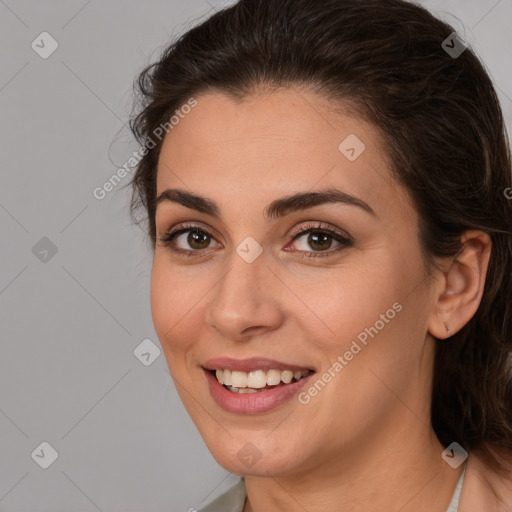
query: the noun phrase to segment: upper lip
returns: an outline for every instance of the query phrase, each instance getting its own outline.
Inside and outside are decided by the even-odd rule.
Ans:
[[[219,369],[226,370],[248,372],[259,370],[267,371],[273,369],[281,370],[302,371],[310,370],[315,371],[310,368],[303,366],[270,359],[266,358],[256,357],[244,359],[236,359],[228,357],[218,357],[220,358],[209,359],[203,364],[203,368],[207,370],[215,370]]]

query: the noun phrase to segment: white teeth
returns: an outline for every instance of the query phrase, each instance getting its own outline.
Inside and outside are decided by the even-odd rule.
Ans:
[[[288,370],[286,370],[281,373],[281,380],[286,384],[290,383],[293,378],[293,372]]]
[[[281,372],[282,371],[273,369],[267,371],[267,384],[270,386],[277,385],[280,383],[281,379]]]
[[[239,388],[243,388],[247,387],[247,383],[248,377],[247,373],[238,371],[233,371],[231,374],[231,386]]]
[[[282,382],[287,385],[293,380],[297,381],[311,373],[309,370],[302,371],[298,371],[271,369],[266,372],[262,370],[257,370],[250,372],[246,372],[217,369],[215,372],[218,382],[228,387],[231,391],[235,391],[243,393],[250,393],[257,390],[261,390],[267,386],[277,386]]]
[[[239,389],[235,388],[231,388],[233,389],[237,389],[237,392],[240,394],[246,394],[255,393],[259,392],[255,389],[249,388],[241,388]]]
[[[252,388],[259,389],[264,388],[267,384],[267,378],[265,373],[261,370],[256,370],[258,371],[249,372],[247,382],[247,387]]]

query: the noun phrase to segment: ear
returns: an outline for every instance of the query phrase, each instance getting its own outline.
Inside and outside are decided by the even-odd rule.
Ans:
[[[469,322],[477,310],[483,294],[486,275],[490,257],[492,243],[488,234],[482,231],[470,230],[461,235],[462,248],[459,254],[451,258],[443,258],[441,265],[442,270],[437,280],[437,285],[433,287],[435,291],[434,306],[428,320],[428,330],[435,338],[444,339],[453,335]]]

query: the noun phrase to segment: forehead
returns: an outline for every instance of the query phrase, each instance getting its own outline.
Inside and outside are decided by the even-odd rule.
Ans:
[[[392,176],[379,131],[369,123],[352,115],[344,114],[338,103],[336,113],[328,99],[309,92],[286,89],[269,94],[250,96],[239,102],[221,92],[211,92],[197,97],[197,105],[174,126],[165,137],[159,157],[157,180],[157,194],[167,188],[186,188],[222,202],[239,204],[243,202],[248,207],[263,208],[271,195],[276,197],[317,188],[336,187],[349,194],[361,197],[376,209],[390,204],[390,198],[395,205],[405,199],[404,191],[397,185]]]

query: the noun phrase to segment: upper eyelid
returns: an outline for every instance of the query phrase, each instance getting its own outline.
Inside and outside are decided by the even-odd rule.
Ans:
[[[173,228],[167,230],[163,232],[162,237],[166,237],[170,235],[177,235],[178,233],[183,234],[181,233],[189,231],[198,230],[204,232],[213,237],[214,237],[215,230],[213,230],[210,228],[203,227],[200,223],[190,222],[182,222],[184,223],[179,223],[178,227]]]
[[[331,226],[331,223],[320,221],[302,221],[301,226],[296,229],[294,229],[291,236],[299,233],[304,230],[311,229],[323,229],[337,231],[349,237],[351,236],[346,231],[340,228]],[[204,227],[200,221],[183,221],[185,222],[178,223],[176,227],[171,228],[164,230],[163,234],[164,236],[171,233],[175,233],[182,230],[191,230],[196,229],[204,231],[210,234],[217,231],[214,228]]]
[[[314,231],[316,230],[321,231],[323,230],[338,235],[338,236],[352,240],[352,236],[347,232],[343,229],[332,226],[328,223],[317,221],[305,221],[307,225],[303,225],[297,228],[296,230],[294,229],[290,236],[294,237],[297,235],[305,233],[309,231]]]
[[[353,243],[353,238],[349,233],[344,230],[339,228],[331,227],[329,223],[318,221],[304,221],[305,225],[303,224],[292,231],[293,232],[289,235],[293,240],[300,235],[302,236],[311,231],[327,231],[330,236],[337,236]],[[204,232],[213,238],[219,243],[211,229],[209,228],[202,227],[200,222],[194,221],[180,223],[182,224],[177,227],[173,228],[163,233],[162,237],[159,236],[160,240],[173,236],[173,242],[178,236],[194,229]]]

